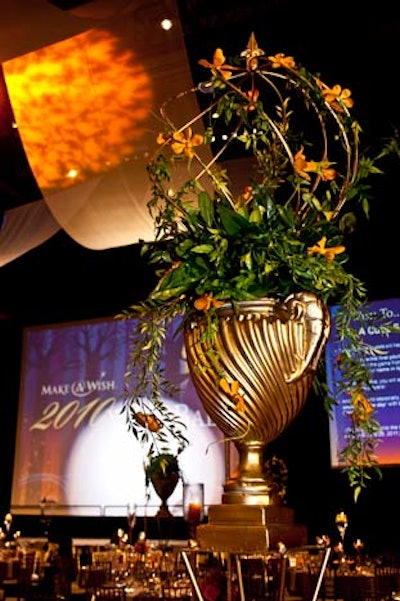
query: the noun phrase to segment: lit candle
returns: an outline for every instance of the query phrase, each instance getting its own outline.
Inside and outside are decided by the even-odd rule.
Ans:
[[[346,514],[342,511],[341,512],[337,514],[335,520],[336,518],[336,523],[347,523],[347,518]]]
[[[188,505],[187,519],[188,523],[193,524],[197,524],[200,522],[201,512],[201,504],[197,501],[190,501]]]

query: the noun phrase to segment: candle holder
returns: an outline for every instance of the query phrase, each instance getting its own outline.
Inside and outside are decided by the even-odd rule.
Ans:
[[[183,518],[189,524],[190,539],[196,539],[196,528],[201,522],[204,516],[204,483],[185,483],[183,486]]]
[[[340,512],[336,514],[335,521],[337,529],[338,529],[342,544],[343,542],[344,544],[344,539],[347,527],[348,527],[348,519],[346,514],[342,511],[340,511]]]
[[[364,547],[364,543],[358,537],[353,543],[353,547],[355,551],[356,555],[356,562],[357,566],[361,566],[363,562],[363,558],[362,555]]]

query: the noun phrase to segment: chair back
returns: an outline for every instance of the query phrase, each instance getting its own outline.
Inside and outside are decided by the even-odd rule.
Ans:
[[[125,587],[120,585],[114,584],[108,585],[102,585],[93,587],[91,594],[91,599],[94,601],[115,601],[117,600],[126,601],[126,596]]]
[[[80,568],[78,575],[78,583],[80,588],[87,590],[102,585],[109,580],[110,576],[109,568],[108,567],[93,565],[88,565]]]
[[[266,563],[267,577],[267,594],[271,599],[273,601],[284,601],[286,577],[288,560],[287,555],[275,554],[267,559]]]
[[[3,560],[0,560],[0,587],[4,581],[7,577],[7,573],[8,569],[7,561]]]
[[[375,566],[375,577],[376,597],[377,601],[385,601],[392,598],[392,594],[396,591],[400,590],[400,567],[384,566]]]
[[[375,601],[375,580],[373,576],[363,575],[353,575],[349,574],[347,575],[336,575],[334,579],[335,583],[335,599],[344,599],[344,601]]]
[[[169,582],[167,579],[162,585],[162,596],[163,600],[174,600],[178,599],[182,601],[187,601],[192,598],[193,593],[193,589],[190,581],[180,583],[178,582]]]

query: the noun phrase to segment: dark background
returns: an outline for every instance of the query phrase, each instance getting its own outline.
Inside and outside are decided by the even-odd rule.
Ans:
[[[281,52],[292,55],[310,69],[324,74],[324,81],[350,88],[356,103],[354,111],[363,126],[363,136],[368,144],[376,145],[399,124],[397,82],[400,30],[400,7],[382,1],[367,12],[363,3],[353,2],[324,6],[316,2],[300,3],[289,0],[240,1],[236,0],[178,0],[188,55],[195,82],[205,77],[197,65],[198,58],[211,59],[216,46],[222,47],[227,57],[235,55],[246,47],[250,33],[254,31],[260,47],[270,54]],[[0,269],[0,337],[2,352],[0,364],[0,422],[1,444],[0,483],[0,513],[9,509],[17,412],[22,333],[25,326],[112,316],[131,303],[145,296],[153,282],[153,274],[141,260],[139,245],[103,251],[93,251],[83,248],[61,231],[45,243]],[[348,542],[361,537],[371,553],[400,554],[400,533],[398,513],[400,505],[399,467],[384,468],[382,480],[374,479],[355,505],[345,475],[330,468],[328,418],[319,401],[311,395],[298,420],[271,447],[271,451],[284,458],[289,467],[288,505],[295,509],[297,521],[308,525],[311,543],[317,534],[335,534],[334,515],[343,508],[349,516]],[[388,163],[384,178],[377,176],[370,220],[356,232],[351,243],[352,269],[366,283],[371,300],[399,297],[398,199],[397,176],[400,164]],[[91,521],[76,520],[70,523],[75,537],[93,534]],[[108,522],[96,522],[96,536],[109,536],[116,524]],[[23,531],[39,527],[21,519]],[[64,2],[60,10],[67,10],[73,3]]]

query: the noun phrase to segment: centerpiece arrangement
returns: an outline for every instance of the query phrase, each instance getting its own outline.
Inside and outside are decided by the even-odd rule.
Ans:
[[[329,397],[325,381],[322,354],[330,329],[329,305],[339,305],[336,317],[337,333],[343,344],[338,362],[342,388],[350,398],[349,431],[346,447],[341,451],[341,461],[356,499],[374,472],[381,475],[375,453],[381,429],[368,395],[371,385],[366,356],[376,351],[364,342],[358,326],[361,320],[374,320],[375,327],[389,328],[366,311],[367,293],[363,282],[348,270],[346,243],[360,218],[367,218],[371,190],[366,178],[381,171],[376,162],[393,150],[389,142],[373,159],[360,152],[361,127],[351,113],[353,102],[350,90],[337,85],[329,85],[285,54],[266,55],[252,34],[244,51],[227,62],[221,48],[216,50],[211,62],[203,58],[199,62],[206,70],[205,80],[189,92],[198,95],[199,112],[183,122],[171,117],[170,109],[180,98],[168,99],[161,108],[157,151],[147,167],[153,193],[148,205],[155,227],[155,242],[143,244],[143,255],[156,272],[157,283],[146,299],[124,310],[118,318],[134,318],[124,406],[128,427],[141,442],[148,444],[148,459],[170,451],[170,441],[177,443],[176,457],[189,445],[184,424],[166,406],[162,398],[172,393],[160,360],[167,329],[177,316],[181,316],[190,371],[206,411],[238,449],[240,456],[239,475],[226,485],[227,501],[242,499],[241,490],[262,488],[260,499],[268,501],[263,480],[262,460],[265,444],[278,436],[301,410],[313,383],[328,412],[336,400]],[[239,167],[244,159],[246,167],[239,174]],[[211,159],[203,150],[211,150]]]
[[[159,518],[171,518],[172,516],[169,510],[167,501],[174,491],[181,477],[181,472],[178,459],[176,455],[170,452],[152,453],[147,457],[148,461],[145,467],[145,478],[146,488],[152,484],[157,494],[161,500],[161,504],[156,516]]]

